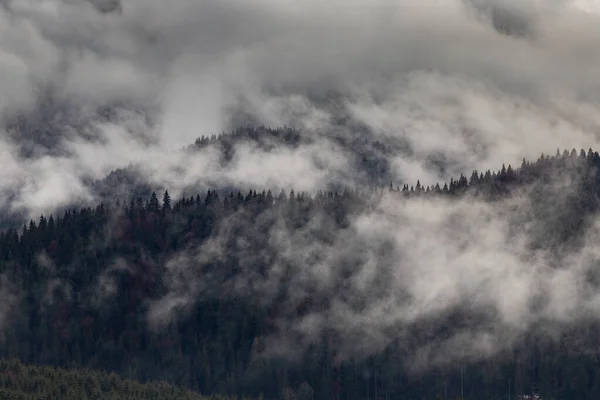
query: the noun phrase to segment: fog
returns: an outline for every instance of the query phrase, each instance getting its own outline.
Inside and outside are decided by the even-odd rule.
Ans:
[[[335,129],[351,136],[355,125],[368,128],[360,133],[375,141],[380,139],[407,142],[410,152],[386,156],[398,181],[429,184],[475,170],[495,169],[560,149],[599,147],[600,21],[593,2],[557,1],[425,0],[420,1],[214,0],[5,0],[0,3],[0,160],[0,207],[35,217],[76,201],[95,202],[87,181],[102,178],[113,169],[137,163],[146,180],[177,195],[191,185],[253,186],[260,190],[285,188],[313,192],[333,182],[352,187],[363,172],[353,169],[349,154],[322,133]],[[580,286],[587,260],[596,257],[597,224],[586,234],[587,244],[575,254],[560,254],[561,269],[551,269],[550,253],[532,253],[526,245],[547,222],[532,220],[525,211],[534,201],[526,192],[494,206],[477,200],[400,202],[387,197],[354,219],[346,232],[335,232],[334,242],[325,249],[313,241],[310,232],[271,231],[270,243],[295,270],[294,295],[302,299],[304,283],[317,284],[319,294],[330,293],[340,267],[355,254],[357,270],[347,282],[348,290],[363,300],[356,309],[343,293],[335,293],[323,314],[281,319],[282,352],[294,347],[287,340],[308,344],[325,329],[348,333],[347,340],[340,340],[340,352],[372,353],[409,333],[416,321],[436,318],[467,302],[489,317],[484,325],[458,331],[441,342],[433,341],[415,350],[412,359],[427,364],[459,357],[484,357],[505,348],[533,325],[544,320],[567,324],[597,312],[599,298]],[[231,165],[222,165],[211,148],[195,153],[180,151],[198,137],[227,131],[245,124],[295,127],[314,140],[295,149],[279,148],[268,151],[246,144],[240,147]],[[166,266],[173,271],[170,294],[151,308],[151,320],[167,320],[173,307],[188,306],[204,294],[199,280],[185,279],[200,257],[219,257],[219,239],[228,235],[221,231],[207,249],[177,255]],[[266,280],[255,281],[245,274],[231,289],[268,297],[278,282],[278,263],[274,263]],[[533,310],[530,303],[541,295],[545,306]],[[314,253],[319,262],[311,266],[303,256]],[[431,158],[443,159],[443,168],[432,167]],[[389,278],[384,286],[377,286],[381,276]],[[514,224],[529,227],[513,233]],[[326,223],[314,216],[319,230]]]
[[[529,334],[536,333],[551,339],[582,323],[597,321],[599,302],[597,289],[589,278],[597,267],[599,222],[593,218],[585,225],[580,240],[567,246],[553,242],[553,236],[572,220],[574,206],[570,197],[579,191],[578,184],[568,178],[558,180],[551,186],[545,185],[540,199],[539,186],[527,187],[506,199],[492,203],[470,196],[460,199],[425,196],[407,199],[397,192],[385,192],[372,198],[370,206],[353,215],[347,228],[336,227],[329,215],[316,211],[301,229],[291,228],[282,215],[267,210],[250,224],[243,211],[229,216],[207,242],[174,255],[165,263],[168,294],[150,305],[147,319],[156,330],[166,327],[175,319],[190,313],[199,302],[216,298],[237,299],[277,309],[274,331],[266,335],[266,356],[281,356],[297,360],[326,335],[335,338],[329,345],[340,359],[360,358],[400,346],[407,367],[417,371],[434,366],[444,366],[461,361],[480,361],[510,350]],[[227,265],[233,259],[238,272],[230,276],[213,265]],[[297,311],[306,303],[317,304],[309,313]]]
[[[424,2],[378,0],[367,3],[356,1],[302,2],[260,0],[251,4],[237,0],[215,1],[128,1],[26,0],[4,1],[0,13],[2,74],[0,80],[0,112],[5,123],[0,146],[9,166],[0,177],[4,207],[36,215],[75,198],[93,199],[83,179],[100,179],[112,169],[133,163],[162,167],[148,175],[157,186],[177,189],[208,180],[253,185],[292,187],[300,170],[304,190],[314,190],[339,178],[338,168],[348,168],[344,153],[320,152],[324,144],[294,153],[258,154],[250,148],[241,152],[234,168],[212,166],[210,153],[189,157],[177,151],[202,135],[217,134],[247,123],[297,127],[309,135],[336,126],[340,113],[370,128],[368,135],[408,141],[412,152],[390,158],[397,179],[433,181],[476,169],[494,168],[559,148],[596,146],[600,116],[595,98],[599,85],[597,42],[599,15],[590,12],[594,2],[540,1],[429,0]],[[427,158],[443,156],[447,167],[442,171],[427,164]],[[333,173],[309,158],[332,159]],[[185,169],[185,183],[179,173],[170,173],[175,165]],[[255,175],[256,159],[268,160]]]

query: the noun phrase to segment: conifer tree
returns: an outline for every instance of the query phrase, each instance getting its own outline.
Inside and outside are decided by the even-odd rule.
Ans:
[[[163,202],[162,211],[165,212],[171,211],[171,198],[167,190],[165,190],[163,197]]]
[[[151,198],[150,199],[147,204],[146,209],[151,212],[157,212],[160,210],[160,206],[159,201],[155,192],[152,192]]]

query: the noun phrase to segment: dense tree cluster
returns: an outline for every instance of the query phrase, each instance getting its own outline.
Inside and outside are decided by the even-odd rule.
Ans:
[[[100,400],[146,400],[150,399],[159,400],[228,400],[222,397],[208,397],[161,382],[141,384],[135,381],[123,379],[114,373],[110,373],[86,370],[73,370],[42,366],[32,366],[24,365],[15,360],[0,360],[0,398],[4,400],[44,400],[48,399],[81,400],[91,399]]]
[[[220,296],[222,284],[249,267],[260,277],[274,255],[269,246],[268,232],[278,223],[291,231],[314,229],[314,216],[320,217],[318,227],[312,233],[314,240],[329,241],[331,233],[347,227],[352,216],[370,206],[376,198],[391,190],[398,196],[446,196],[451,199],[469,194],[493,201],[518,190],[538,190],[564,175],[576,182],[570,209],[562,213],[554,225],[563,233],[552,235],[553,240],[565,240],[585,225],[586,216],[598,209],[600,156],[592,151],[566,152],[531,163],[524,161],[520,168],[502,167],[499,171],[473,172],[470,178],[462,176],[443,185],[398,185],[367,192],[354,191],[307,193],[258,191],[224,193],[213,191],[172,201],[168,192],[125,201],[117,200],[92,207],[68,210],[60,216],[43,216],[19,229],[8,229],[0,234],[0,266],[4,319],[0,355],[31,363],[104,369],[143,381],[161,379],[207,393],[298,399],[374,399],[457,398],[462,387],[466,398],[502,399],[507,396],[507,382],[512,382],[512,394],[537,391],[545,398],[578,399],[600,399],[600,364],[595,354],[573,352],[568,343],[549,342],[531,337],[510,353],[476,364],[436,370],[416,376],[405,371],[400,346],[363,359],[340,361],[329,347],[334,337],[323,337],[322,344],[308,351],[301,363],[288,364],[284,359],[259,357],[264,337],[278,330],[272,321],[290,305],[277,303],[285,286],[266,303],[243,296]],[[203,278],[207,283],[206,294],[184,313],[148,319],[150,305],[169,294],[166,264],[174,255],[202,248],[225,229],[232,233],[222,245],[226,251],[202,267]],[[314,298],[293,306],[296,313],[306,313],[321,306],[328,299]],[[593,342],[597,327],[589,326],[568,334]],[[540,189],[540,205],[548,195]]]
[[[508,194],[512,189],[525,184],[547,184],[563,175],[580,180],[585,184],[584,189],[596,189],[595,185],[600,184],[600,174],[597,170],[600,166],[600,155],[590,148],[587,152],[582,149],[578,152],[575,148],[570,151],[565,150],[561,153],[558,148],[555,156],[547,156],[542,154],[536,162],[532,163],[524,159],[520,168],[514,168],[510,165],[504,166],[498,171],[491,171],[479,172],[475,169],[468,178],[462,173],[458,179],[452,179],[441,187],[439,183],[429,186],[422,186],[419,180],[413,187],[406,184],[401,189],[390,184],[390,190],[396,190],[408,195],[430,194],[447,194],[454,195],[464,193],[468,191],[475,196],[483,196],[489,199],[497,198],[504,194]]]
[[[283,145],[294,147],[301,143],[302,137],[299,131],[287,127],[277,128],[270,128],[265,126],[261,126],[256,128],[249,127],[243,128],[239,128],[231,132],[218,135],[213,135],[209,137],[202,136],[195,141],[194,145],[190,146],[190,149],[201,149],[210,146],[220,146],[226,159],[230,159],[235,146],[240,142],[253,143],[267,150]]]
[[[187,150],[200,150],[213,147],[221,156],[221,162],[226,163],[231,161],[239,147],[248,145],[266,152],[283,148],[295,149],[302,145],[317,144],[326,145],[334,152],[342,150],[356,169],[362,171],[370,183],[381,184],[392,177],[391,168],[389,164],[389,156],[403,154],[409,151],[409,145],[395,138],[394,140],[373,140],[358,129],[349,132],[345,130],[341,132],[332,131],[306,133],[290,127],[274,128],[262,126],[256,128],[250,127],[239,128],[232,132],[208,137],[203,136],[197,139]]]

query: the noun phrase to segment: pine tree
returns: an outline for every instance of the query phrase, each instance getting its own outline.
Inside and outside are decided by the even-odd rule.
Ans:
[[[479,175],[477,171],[475,170],[474,169],[470,178],[469,185],[470,186],[476,185],[479,181]]]
[[[151,198],[150,199],[147,204],[146,209],[151,212],[157,212],[160,210],[160,206],[159,201],[155,192],[152,192]]]
[[[165,212],[171,211],[171,198],[167,190],[165,190],[163,197],[163,202],[162,211]]]

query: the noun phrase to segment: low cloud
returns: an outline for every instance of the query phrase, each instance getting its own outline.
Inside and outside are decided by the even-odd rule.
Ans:
[[[139,161],[146,170],[154,165],[179,164],[186,175],[202,182],[209,173],[213,180],[239,181],[258,186],[273,182],[258,175],[244,173],[256,169],[255,157],[245,157],[238,168],[225,170],[197,168],[211,163],[211,153],[196,154],[199,162],[175,152],[203,134],[214,134],[244,124],[288,125],[302,129],[306,137],[334,128],[343,133],[410,144],[410,151],[397,154],[389,160],[398,181],[445,179],[474,168],[485,169],[562,148],[597,146],[598,114],[595,98],[600,82],[593,66],[598,64],[598,16],[577,2],[559,1],[494,2],[483,0],[430,0],[426,3],[377,0],[367,6],[360,2],[295,2],[262,0],[251,5],[235,0],[198,2],[177,0],[166,5],[156,1],[46,0],[42,1],[5,1],[0,12],[0,53],[5,70],[0,81],[0,113],[6,123],[2,135],[2,151],[10,153],[11,172],[0,175],[1,185],[16,195],[3,199],[2,206],[32,214],[67,203],[69,198],[86,199],[93,195],[84,185],[90,179],[100,179],[111,170]],[[292,166],[302,157],[303,188],[317,190],[324,180],[336,181],[338,166],[350,162],[338,153],[330,175],[304,155],[314,149],[302,149],[258,156],[279,166],[289,155]],[[293,185],[299,169],[278,167],[277,185]],[[152,183],[175,188],[182,186],[176,175]],[[57,179],[48,191],[48,174]],[[45,173],[31,173],[37,164]],[[255,154],[251,147],[241,153]]]
[[[198,247],[179,252],[166,262],[167,295],[149,305],[148,319],[156,330],[191,311],[196,303],[213,299],[242,299],[259,306],[277,310],[273,317],[275,328],[264,337],[267,356],[299,357],[327,336],[335,338],[331,349],[340,359],[363,358],[390,348],[399,348],[408,367],[417,370],[463,361],[478,361],[507,352],[529,334],[539,334],[551,339],[581,324],[597,322],[598,302],[596,281],[588,279],[596,267],[600,222],[591,216],[581,223],[571,218],[577,207],[570,199],[580,191],[576,173],[557,178],[550,184],[527,186],[505,199],[491,203],[472,196],[456,199],[431,196],[407,199],[397,192],[386,192],[376,196],[350,216],[347,226],[336,224],[331,215],[316,207],[306,222],[297,227],[287,223],[287,206],[276,206],[259,214],[250,226],[245,211],[228,217],[210,239]],[[554,240],[566,226],[578,223],[582,225],[569,243]]]

